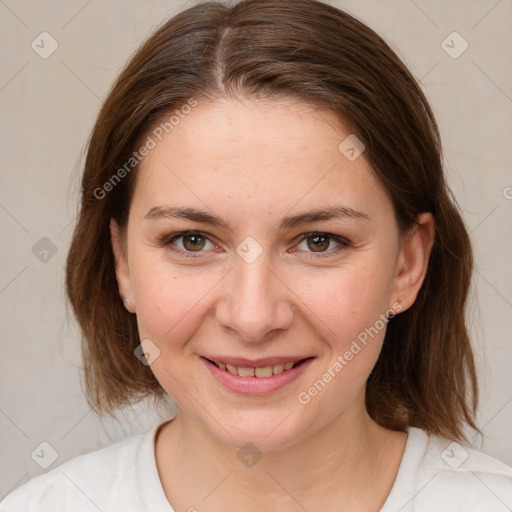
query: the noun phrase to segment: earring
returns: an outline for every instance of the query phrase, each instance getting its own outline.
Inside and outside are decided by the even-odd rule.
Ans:
[[[132,302],[127,298],[124,298],[124,302],[125,301],[128,303]]]

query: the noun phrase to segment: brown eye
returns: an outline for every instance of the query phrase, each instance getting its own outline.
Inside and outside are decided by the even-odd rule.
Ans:
[[[203,236],[196,234],[192,234],[190,235],[185,235],[182,237],[183,241],[183,246],[186,250],[191,251],[199,251],[203,249],[205,245],[206,240]]]
[[[165,237],[160,240],[163,247],[167,247],[180,257],[205,257],[209,255],[210,251],[216,249],[216,245],[212,241],[209,235],[198,231],[188,231],[171,234]]]
[[[315,252],[322,252],[328,249],[330,242],[330,237],[318,235],[312,235],[307,238],[307,242],[308,248]]]
[[[292,251],[298,251],[305,254],[309,259],[329,257],[338,255],[343,250],[352,246],[351,242],[347,239],[338,235],[321,232],[312,232],[301,235],[300,242]],[[317,256],[312,256],[314,254]]]

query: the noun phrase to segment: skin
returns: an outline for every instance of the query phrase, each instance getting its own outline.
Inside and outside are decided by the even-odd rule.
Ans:
[[[119,288],[128,310],[137,315],[141,339],[149,339],[160,352],[150,366],[156,378],[180,406],[178,417],[160,428],[154,451],[164,492],[175,510],[219,511],[223,510],[268,511],[323,510],[377,510],[382,506],[394,482],[406,442],[406,434],[387,430],[373,422],[364,408],[365,383],[382,347],[384,326],[307,405],[300,403],[297,397],[315,383],[350,346],[360,333],[372,326],[390,307],[403,311],[412,305],[424,280],[434,236],[434,222],[431,214],[422,214],[415,229],[403,236],[399,231],[391,201],[363,154],[351,162],[337,148],[350,132],[331,112],[318,110],[295,100],[217,99],[200,103],[142,160],[125,233],[112,221],[111,228]],[[314,356],[314,360],[296,380],[267,396],[246,396],[226,389],[211,376],[199,356],[207,354],[258,358],[283,355]],[[281,218],[329,206],[352,208],[368,217],[342,217],[280,229]],[[190,220],[167,217],[144,218],[157,205],[203,209],[229,223],[230,229]],[[209,234],[211,241],[200,239],[198,253],[190,239],[181,238],[166,246],[160,239],[187,229]],[[236,248],[249,236],[255,239],[263,252],[250,264],[237,254]],[[327,237],[320,250],[309,240],[299,240],[300,235],[315,232],[337,235],[351,241],[346,247]],[[243,465],[237,455],[250,442],[263,455],[251,468]]]

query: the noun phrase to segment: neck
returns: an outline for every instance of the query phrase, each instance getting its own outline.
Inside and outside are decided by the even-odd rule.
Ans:
[[[355,399],[344,413],[305,439],[282,450],[253,454],[256,458],[243,463],[239,449],[227,446],[220,442],[193,418],[183,411],[171,422],[164,426],[157,440],[156,451],[157,464],[165,493],[176,510],[187,510],[193,505],[199,510],[224,511],[228,502],[232,510],[258,511],[285,510],[344,510],[335,498],[340,497],[347,510],[375,510],[382,506],[394,482],[405,444],[406,434],[385,430],[376,424],[366,413],[363,396]]]

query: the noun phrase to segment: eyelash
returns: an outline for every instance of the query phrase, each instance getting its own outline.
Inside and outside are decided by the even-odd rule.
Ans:
[[[300,235],[298,240],[297,245],[309,238],[317,236],[327,238],[339,244],[339,247],[321,252],[310,252],[308,253],[314,256],[307,256],[308,259],[324,258],[329,257],[352,245],[350,241],[340,236],[328,233],[314,231],[316,232],[310,232]],[[186,236],[196,235],[204,238],[215,245],[208,234],[200,231],[190,230],[175,233],[164,237],[160,240],[161,245],[169,247],[172,251],[189,258],[203,257],[203,251],[197,251],[195,254],[194,251],[185,251],[176,247],[173,243],[177,240]]]

